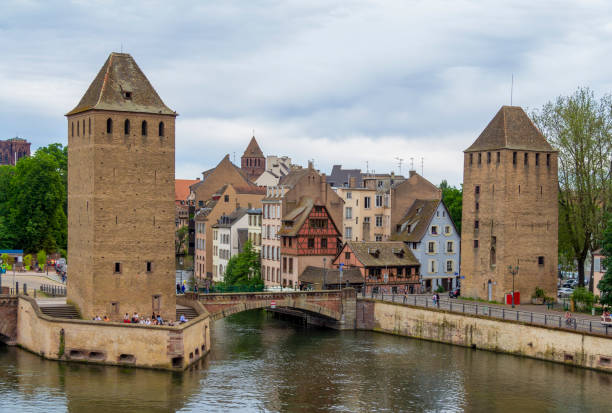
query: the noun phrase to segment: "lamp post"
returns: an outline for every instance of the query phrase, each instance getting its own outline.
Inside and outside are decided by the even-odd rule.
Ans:
[[[515,292],[515,277],[516,275],[519,271],[519,267],[518,265],[514,266],[510,265],[508,268],[509,271],[512,276],[512,296],[511,298],[512,308],[515,308],[514,294]]]
[[[324,270],[323,277],[323,290],[327,289],[326,288],[326,257],[323,257]]]

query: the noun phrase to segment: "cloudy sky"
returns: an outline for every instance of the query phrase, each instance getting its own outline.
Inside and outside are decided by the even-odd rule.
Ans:
[[[599,96],[612,90],[612,2],[591,0],[573,1],[435,1],[310,0],[306,1],[85,1],[1,1],[0,11],[0,140],[17,135],[29,139],[35,148],[53,142],[66,142],[66,121],[63,115],[75,106],[111,51],[131,52],[166,104],[179,113],[176,132],[176,176],[188,179],[213,166],[227,153],[239,159],[254,131],[265,154],[288,155],[301,165],[313,158],[317,168],[328,172],[333,164],[382,172],[398,171],[396,156],[405,160],[401,171],[406,174],[412,157],[419,173],[424,158],[424,176],[437,184],[443,178],[456,185],[462,181],[462,150],[467,148],[503,104],[510,104],[511,77],[514,73],[514,104],[534,109],[559,95],[572,93],[578,86],[590,86]]]

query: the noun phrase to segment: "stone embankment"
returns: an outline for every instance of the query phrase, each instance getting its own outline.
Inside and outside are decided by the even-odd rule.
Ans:
[[[593,333],[567,330],[548,326],[538,326],[515,320],[502,320],[483,315],[463,314],[432,308],[427,309],[410,305],[359,298],[356,307],[356,328],[375,331],[481,349],[535,358],[605,371],[612,372],[612,338]]]

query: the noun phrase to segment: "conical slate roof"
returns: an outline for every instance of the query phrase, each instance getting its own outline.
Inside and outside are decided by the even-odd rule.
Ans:
[[[253,136],[242,157],[257,158],[262,158],[265,156],[264,155],[257,142],[254,136]]]
[[[92,109],[160,114],[175,115],[177,114],[165,105],[142,71],[140,69],[131,55],[124,53],[116,53],[112,52],[76,107],[66,115],[71,115]]]
[[[484,151],[488,150],[507,149],[542,151],[555,151],[543,135],[520,106],[502,106],[502,107],[476,140],[465,152]]]

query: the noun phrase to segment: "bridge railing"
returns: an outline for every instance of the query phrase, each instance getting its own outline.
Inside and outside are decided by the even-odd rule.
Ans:
[[[66,287],[53,285],[44,284],[40,284],[40,291],[45,293],[47,295],[54,297],[62,297],[66,296]]]
[[[608,336],[612,336],[612,326],[604,325],[600,321],[592,319],[571,317],[568,321],[563,315],[541,312],[533,312],[507,308],[492,305],[472,303],[446,298],[441,298],[435,304],[430,296],[417,295],[387,294],[380,293],[376,294],[372,294],[366,295],[360,295],[365,298],[372,298],[390,302],[415,306],[426,308],[441,309],[457,313],[478,315],[482,315],[505,320],[511,320],[523,322],[528,324],[548,326],[568,330],[596,333]]]

